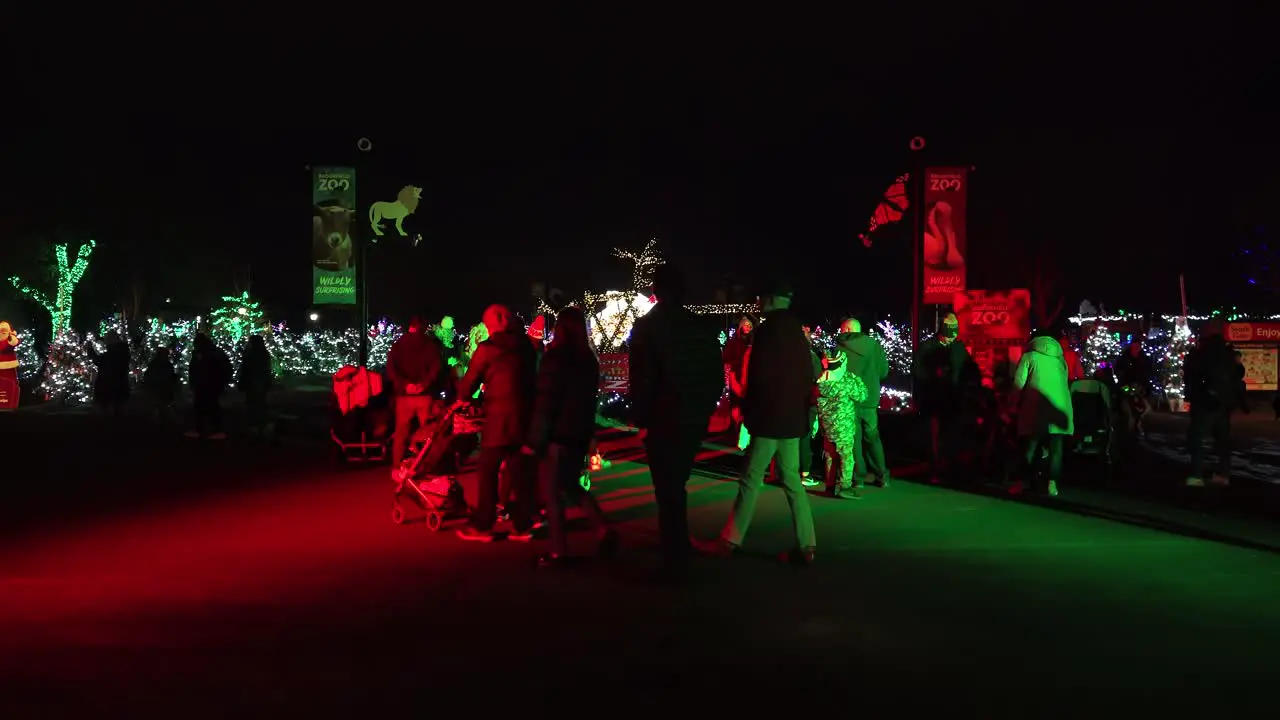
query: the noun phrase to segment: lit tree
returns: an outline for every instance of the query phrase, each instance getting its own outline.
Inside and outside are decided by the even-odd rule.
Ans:
[[[1095,325],[1092,333],[1088,336],[1081,353],[1082,364],[1087,374],[1092,375],[1101,364],[1113,364],[1124,350],[1117,335],[1112,333],[1107,325],[1099,323]]]
[[[57,286],[53,301],[42,291],[24,282],[16,275],[9,278],[10,283],[24,295],[38,303],[50,313],[52,329],[50,337],[57,338],[71,327],[73,296],[74,291],[87,269],[91,255],[97,244],[93,239],[78,248],[74,261],[70,260],[68,244],[56,244],[53,249],[57,271]]]
[[[211,318],[211,339],[227,352],[234,367],[238,368],[243,351],[244,341],[253,333],[261,332],[264,322],[264,314],[258,302],[252,300],[246,291],[237,296],[226,296],[222,298],[223,306],[213,311]]]
[[[72,331],[68,330],[56,338],[50,345],[41,388],[47,400],[75,404],[88,403],[92,397],[92,385],[94,370],[87,352],[84,347],[85,341]]]

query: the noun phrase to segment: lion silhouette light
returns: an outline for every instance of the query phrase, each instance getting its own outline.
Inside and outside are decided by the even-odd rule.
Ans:
[[[384,236],[382,220],[393,220],[398,234],[407,237],[408,233],[403,228],[404,219],[415,212],[421,199],[422,189],[414,186],[405,186],[398,192],[395,202],[377,202],[372,204],[369,211],[369,218],[372,231],[377,236]]]
[[[336,206],[316,206],[313,215],[313,250],[316,266],[326,270],[344,271],[352,268],[353,252],[353,244],[350,232],[354,210]]]

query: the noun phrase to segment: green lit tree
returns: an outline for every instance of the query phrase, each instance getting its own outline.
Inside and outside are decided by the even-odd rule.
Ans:
[[[68,244],[57,244],[53,248],[56,265],[56,290],[52,300],[46,293],[15,276],[9,278],[10,283],[24,295],[42,306],[50,313],[52,330],[50,337],[57,338],[65,331],[71,328],[73,301],[73,294],[88,267],[89,261],[96,244],[95,240],[90,240],[78,248],[73,261],[70,257]]]
[[[227,296],[222,297],[223,305],[212,312],[210,320],[211,328],[210,336],[212,340],[228,353],[234,367],[238,368],[243,352],[245,342],[250,335],[261,331],[264,323],[264,314],[258,302],[251,299],[249,292],[245,291],[239,295]]]

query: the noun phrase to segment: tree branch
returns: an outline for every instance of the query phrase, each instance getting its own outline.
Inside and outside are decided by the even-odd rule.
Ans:
[[[35,301],[51,313],[55,310],[55,305],[43,293],[36,289],[26,285],[16,276],[11,276],[9,281],[19,292]]]

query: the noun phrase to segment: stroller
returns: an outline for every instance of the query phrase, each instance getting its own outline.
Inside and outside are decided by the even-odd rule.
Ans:
[[[1116,439],[1114,419],[1110,406],[1104,402],[1102,395],[1096,392],[1080,391],[1083,384],[1098,382],[1091,380],[1079,380],[1072,384],[1071,398],[1074,418],[1074,454],[1078,456],[1097,458],[1103,466],[1105,479],[1109,481],[1112,477],[1114,448]]]
[[[365,368],[346,366],[333,375],[333,386],[330,411],[330,436],[335,444],[334,459],[339,464],[349,461],[382,461],[389,455],[387,448],[390,438],[390,414],[383,388],[382,376]]]
[[[393,473],[396,486],[393,499],[392,519],[395,524],[403,524],[407,517],[403,499],[407,497],[423,511],[428,529],[439,532],[445,520],[468,516],[469,510],[461,485],[457,481],[463,459],[470,455],[478,442],[479,420],[454,408],[448,410],[428,427],[419,447]]]

